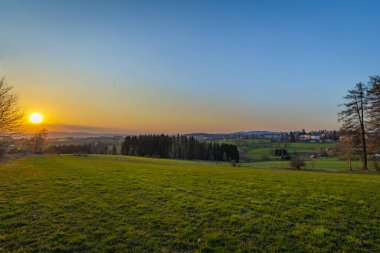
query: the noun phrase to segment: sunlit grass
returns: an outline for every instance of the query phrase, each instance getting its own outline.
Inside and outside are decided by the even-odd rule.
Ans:
[[[376,175],[242,168],[237,168],[224,164],[117,156],[94,156],[84,157],[62,156],[41,156],[22,159],[0,168],[0,248],[5,252],[130,252],[249,252],[253,251],[328,252],[340,251],[351,252],[380,252],[380,176]]]

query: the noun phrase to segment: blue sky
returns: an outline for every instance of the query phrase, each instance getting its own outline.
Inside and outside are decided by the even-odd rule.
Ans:
[[[328,129],[337,128],[337,107],[346,91],[359,81],[366,81],[369,75],[379,74],[380,64],[379,1],[2,1],[0,21],[0,71],[15,88],[26,108],[42,111],[52,123],[74,124],[103,127],[115,127],[133,131],[150,132],[188,132],[199,131],[216,132],[267,129],[271,130],[310,129]]]

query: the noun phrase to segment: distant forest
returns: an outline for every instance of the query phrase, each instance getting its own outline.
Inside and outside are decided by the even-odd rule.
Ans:
[[[104,143],[98,142],[94,142],[96,143],[80,144],[67,144],[51,145],[47,148],[45,150],[46,153],[70,154],[112,154],[116,155],[117,153],[117,149],[115,145],[111,145],[111,146]]]
[[[188,160],[230,161],[240,162],[240,155],[236,145],[230,144],[221,144],[214,142],[206,142],[200,141],[191,136],[189,137],[182,135],[173,136],[163,135],[142,135],[138,136],[127,136],[123,142],[121,148],[121,154],[126,155],[156,157]],[[119,153],[116,146],[100,142],[88,144],[67,144],[51,145],[44,151],[48,153],[69,154],[115,154]]]
[[[239,162],[239,152],[236,145],[228,144],[222,144],[211,142],[201,142],[193,137],[189,137],[182,135],[173,136],[163,135],[141,135],[139,136],[127,136],[123,142],[121,151],[123,155],[144,156],[179,159],[190,160],[199,160],[222,161],[234,161]]]

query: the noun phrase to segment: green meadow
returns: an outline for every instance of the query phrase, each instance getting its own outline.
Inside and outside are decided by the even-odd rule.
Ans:
[[[239,139],[235,140],[225,140],[220,142],[225,143],[234,144],[238,147],[241,157],[245,160],[247,159],[251,161],[241,163],[242,167],[261,168],[286,169],[290,169],[290,162],[286,160],[281,160],[281,157],[273,155],[276,148],[285,148],[290,153],[302,154],[305,159],[306,164],[305,169],[331,171],[349,171],[349,165],[347,161],[335,155],[331,157],[322,158],[318,157],[313,159],[309,157],[311,155],[320,154],[322,150],[328,149],[333,147],[334,143],[310,143],[304,142],[286,143],[282,143],[265,139],[254,139],[242,140]],[[354,161],[352,161],[352,168],[355,172],[361,170],[362,164],[359,157],[355,157]],[[374,171],[373,165],[371,161],[369,161],[369,167],[371,171]],[[265,156],[267,160],[262,160]]]
[[[305,160],[305,165],[306,163],[305,169],[315,170],[332,171],[349,171],[349,165],[347,161],[341,160],[337,158],[331,157],[333,158],[321,158],[309,159]],[[255,168],[269,168],[286,169],[290,168],[290,161],[276,161],[264,161],[254,162],[242,163],[242,166],[246,167],[244,166]],[[363,165],[361,161],[357,160],[352,161],[352,167],[353,171],[360,171]],[[370,172],[375,172],[372,162],[369,163]]]
[[[363,173],[299,171],[295,170],[235,167],[222,163],[187,161],[116,156],[31,156],[0,166],[0,252],[263,252],[380,252],[380,175]]]
[[[234,140],[223,140],[219,142],[224,143],[235,144],[238,148],[240,152],[241,157],[255,161],[260,161],[265,156],[271,160],[280,160],[280,157],[274,155],[274,150],[277,148],[285,148],[287,151],[292,153],[295,152],[302,154],[315,154],[320,153],[321,150],[328,148],[332,148],[334,144],[332,143],[309,143],[305,142],[285,143],[276,142],[269,139],[238,139]]]

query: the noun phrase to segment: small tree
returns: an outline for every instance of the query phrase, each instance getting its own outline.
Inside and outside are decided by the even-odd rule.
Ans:
[[[352,159],[355,154],[357,154],[360,141],[357,134],[349,134],[347,133],[343,135],[340,141],[339,149],[341,150],[343,156],[347,159],[348,163],[349,170],[352,171]]]
[[[33,152],[37,154],[39,154],[43,153],[44,149],[44,146],[46,142],[47,137],[47,133],[48,134],[46,129],[44,129],[40,131],[36,133],[35,133],[31,140],[33,144]]]

